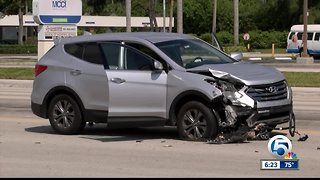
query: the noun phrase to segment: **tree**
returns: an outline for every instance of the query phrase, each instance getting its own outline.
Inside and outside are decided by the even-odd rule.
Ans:
[[[177,0],[177,32],[179,33],[183,33],[183,0]]]
[[[125,16],[125,3],[124,1],[104,0],[82,0],[83,7],[83,11],[85,15],[100,15],[111,16],[109,15],[116,16]]]
[[[173,16],[174,0],[170,0],[170,12],[169,27],[169,32],[172,32],[172,28]]]
[[[131,0],[126,0],[126,30],[127,32],[131,32]]]
[[[216,33],[216,26],[217,12],[217,0],[213,0],[213,10],[212,25],[212,32],[215,33]]]
[[[26,3],[28,3],[28,1],[26,0],[14,0],[12,1],[0,0],[0,12],[1,12],[6,15],[14,15],[18,14],[19,20],[18,37],[18,42],[21,46],[23,43],[24,32],[23,29],[23,14],[24,16],[23,8],[24,8]]]
[[[239,44],[239,0],[233,0],[234,17],[234,44],[235,46]]]
[[[156,1],[154,0],[149,0],[149,14],[150,24],[151,30],[152,32],[156,31],[159,31],[157,22],[156,17]]]

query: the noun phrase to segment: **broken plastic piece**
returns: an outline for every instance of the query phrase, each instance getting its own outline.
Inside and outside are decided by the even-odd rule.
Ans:
[[[308,135],[306,133],[305,135],[299,138],[298,141],[306,141],[308,139]]]
[[[239,128],[237,131],[229,132],[231,133],[226,133],[218,135],[215,139],[207,141],[207,144],[219,144],[236,143],[241,143],[247,141],[248,137],[248,131],[245,127],[241,127],[243,128]]]

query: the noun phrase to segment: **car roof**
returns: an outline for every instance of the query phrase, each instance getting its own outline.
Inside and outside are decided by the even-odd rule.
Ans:
[[[197,38],[191,35],[174,33],[153,32],[120,32],[118,33],[107,33],[91,35],[86,35],[68,38],[64,38],[55,40],[55,44],[61,43],[65,44],[81,42],[88,42],[93,41],[91,42],[103,41],[112,40],[110,41],[123,40],[132,40],[139,41],[144,40],[148,41],[152,43],[157,43],[171,40],[188,39],[193,39]]]

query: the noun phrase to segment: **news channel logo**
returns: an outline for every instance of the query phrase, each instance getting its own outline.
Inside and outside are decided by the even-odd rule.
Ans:
[[[299,168],[299,161],[296,154],[291,151],[292,149],[292,144],[290,140],[286,136],[280,135],[276,135],[269,140],[268,145],[268,150],[271,155],[277,159],[266,159],[260,160],[261,162],[261,170],[274,170],[278,169],[279,170],[286,170],[290,169],[293,170],[298,170]]]
[[[290,140],[286,136],[282,135],[276,135],[269,140],[268,145],[268,150],[270,154],[274,157],[278,158],[279,159],[283,159],[289,154],[287,153],[291,153],[292,148],[292,144]]]

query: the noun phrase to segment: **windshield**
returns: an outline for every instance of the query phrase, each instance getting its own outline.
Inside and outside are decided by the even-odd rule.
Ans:
[[[235,60],[211,46],[204,42],[200,40],[194,39],[182,39],[180,40],[175,40],[158,43],[154,44],[174,61],[181,66],[187,69],[196,67],[207,64],[218,64],[233,63],[237,61]]]

